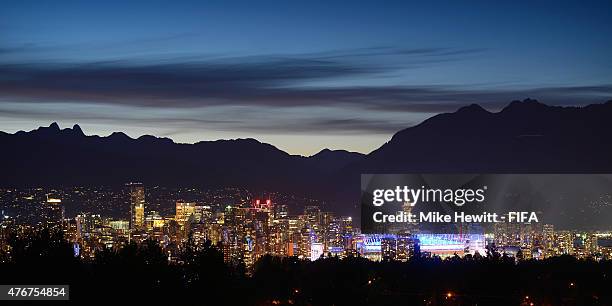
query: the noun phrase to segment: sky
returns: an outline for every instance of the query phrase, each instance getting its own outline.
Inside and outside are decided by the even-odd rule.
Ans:
[[[324,148],[339,149],[368,153],[388,141],[393,134],[440,112],[451,112],[464,105],[475,103],[496,112],[513,100],[532,98],[551,105],[584,105],[612,100],[612,1],[418,1],[227,1],[0,1],[0,131],[31,130],[57,121],[63,128],[78,123],[86,134],[106,135],[119,130],[133,137],[146,134],[170,138],[183,144],[216,139],[255,138],[293,154],[311,155]]]

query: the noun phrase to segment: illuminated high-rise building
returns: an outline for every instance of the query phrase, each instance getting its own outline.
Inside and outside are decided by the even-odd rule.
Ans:
[[[356,233],[354,228],[353,227],[353,222],[352,217],[342,217],[340,230],[342,239],[342,244],[345,250],[346,249],[352,249],[353,243],[352,238],[355,234]]]
[[[306,206],[304,209],[304,218],[305,224],[310,230],[311,242],[319,242],[319,238],[322,238],[321,227],[321,212],[319,206]],[[308,247],[308,253],[310,253],[310,247]],[[306,256],[309,257],[310,255]]]
[[[286,255],[287,248],[286,243],[290,241],[290,234],[288,230],[288,218],[282,219],[274,219],[270,227],[269,240],[272,255],[281,256]]]
[[[177,223],[183,227],[188,222],[191,217],[195,220],[196,214],[196,203],[192,202],[187,202],[177,201],[176,204],[176,212],[175,219]]]
[[[388,260],[395,260],[397,256],[397,240],[393,237],[383,237],[381,240],[381,255],[383,259]]]
[[[557,244],[556,256],[563,255],[574,255],[574,234],[570,231],[557,231],[555,236],[555,240]]]
[[[315,230],[318,230],[320,224],[321,212],[319,207],[317,206],[307,206],[304,208],[304,212],[305,220],[309,226]]]
[[[271,252],[271,248],[272,244],[270,238],[270,225],[272,224],[271,219],[270,212],[266,210],[261,210],[257,211],[251,212],[251,225],[254,229],[253,233],[255,234],[256,242],[255,246],[256,250],[255,258],[257,259],[262,256],[266,254]]]
[[[150,211],[147,215],[145,219],[145,222],[147,230],[151,231],[152,230],[158,230],[164,227],[166,222],[165,221],[163,217],[156,211]]]
[[[102,219],[100,215],[87,213],[81,213],[83,214],[78,214],[75,218],[77,226],[77,231],[79,235],[88,234],[94,232],[98,228],[102,227]]]
[[[597,236],[593,233],[587,233],[585,234],[584,243],[584,248],[587,256],[591,256],[596,253],[598,248],[597,241]]]
[[[300,231],[298,246],[299,254],[296,254],[300,257],[305,258],[310,258],[311,256],[311,244],[316,241],[313,241],[314,236],[315,236],[311,228],[304,226]]]
[[[62,225],[64,218],[64,207],[61,199],[47,195],[47,199],[45,204],[45,208],[46,212],[43,214],[43,218],[46,220],[47,225],[52,226],[58,226]]]
[[[129,229],[129,222],[126,220],[110,220],[108,224],[113,230],[121,234],[125,234],[128,233]]]
[[[313,261],[317,260],[318,259],[322,256],[324,255],[323,244],[321,243],[311,243],[310,254],[310,260]]]
[[[285,204],[276,204],[278,205],[274,205],[274,218],[277,219],[284,219],[288,217],[288,206]]]
[[[334,248],[338,248],[343,246],[342,241],[341,228],[340,230],[341,223],[341,219],[336,217],[333,212],[322,212],[321,215],[321,224],[322,228],[321,235],[321,241],[324,245],[324,251],[327,252]]]
[[[144,228],[145,222],[145,193],[144,186],[140,183],[130,183],[126,185],[129,187],[130,199],[130,210],[131,214],[130,225],[131,229],[140,229]]]
[[[207,224],[211,223],[213,216],[213,212],[211,206],[206,205],[202,206],[195,205],[195,213],[194,218],[195,216],[195,221],[199,223],[203,223]]]
[[[555,256],[555,235],[554,226],[551,224],[544,224],[542,228],[542,244],[544,249],[545,255],[545,257],[548,257]]]
[[[224,217],[222,233],[224,260],[226,262],[238,263],[237,262],[243,261],[244,245],[249,242],[246,239],[246,224],[247,222],[245,212],[248,211],[239,207],[227,206],[224,212]]]
[[[509,246],[515,246],[519,247],[522,245],[521,232],[522,224],[510,223],[506,223],[500,222],[494,224],[494,231],[495,243],[498,247]]]
[[[399,236],[397,237],[396,252],[396,258],[394,259],[401,261],[406,261],[413,256],[414,256],[415,242],[415,241],[412,237],[408,236]]]

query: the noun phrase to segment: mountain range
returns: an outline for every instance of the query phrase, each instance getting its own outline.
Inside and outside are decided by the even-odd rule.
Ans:
[[[528,99],[523,101],[514,101],[498,112],[491,112],[475,104],[463,107],[454,112],[436,115],[415,126],[399,131],[385,144],[368,154],[326,149],[310,157],[291,155],[271,145],[252,139],[205,141],[192,144],[175,143],[170,139],[145,135],[134,139],[121,132],[116,132],[106,137],[86,136],[78,125],[61,130],[57,123],[28,132],[21,131],[11,134],[0,132],[0,155],[3,165],[0,174],[0,186],[114,185],[132,181],[140,181],[148,185],[195,186],[213,187],[235,186],[253,189],[295,192],[323,199],[333,203],[339,212],[354,211],[359,195],[359,173],[612,173],[612,101],[580,107],[550,106]]]

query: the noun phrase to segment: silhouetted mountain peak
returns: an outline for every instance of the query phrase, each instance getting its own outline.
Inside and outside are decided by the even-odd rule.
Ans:
[[[126,134],[122,132],[113,132],[112,134],[108,136],[109,139],[120,140],[134,140]]]
[[[336,155],[336,156],[340,155],[349,156],[363,156],[364,154],[349,151],[340,149],[341,150],[333,150],[326,148],[323,149],[317,153],[309,157],[312,158],[320,158],[328,156]]]
[[[161,143],[172,144],[175,142],[174,141],[168,138],[164,137],[158,137],[160,138],[150,135],[143,135],[139,137],[138,136],[137,140],[142,142],[151,143]]]
[[[200,141],[194,144],[201,144],[203,145],[214,144],[229,145],[248,146],[268,145],[270,144],[264,143],[263,143],[253,138],[238,138],[234,139],[224,139],[212,140]]]
[[[15,134],[22,135],[27,135],[29,134],[47,137],[52,137],[57,135],[60,133],[60,129],[59,125],[55,122],[53,122],[47,127],[42,126],[37,129],[30,132],[25,132],[21,131]]]
[[[442,113],[429,118],[417,125],[402,130],[393,135],[390,142],[403,141],[411,138],[415,135],[419,135],[425,137],[429,137],[429,134],[438,134],[442,133],[446,135],[451,135],[455,133],[463,134],[466,133],[471,133],[470,129],[481,129],[483,124],[496,115],[492,113],[477,104],[471,104],[463,107],[452,113]]]
[[[326,148],[307,158],[308,163],[314,168],[322,170],[326,172],[332,172],[342,168],[352,163],[363,159],[365,155],[360,153],[347,151],[348,150],[331,150]]]
[[[370,171],[407,172],[483,172],[502,171],[513,172],[574,172],[585,171],[602,172],[612,170],[612,163],[608,157],[612,151],[612,145],[602,139],[609,139],[612,128],[612,123],[609,119],[612,112],[612,104],[595,104],[583,107],[548,106],[532,99],[521,101],[514,101],[501,111],[484,116],[466,116],[467,108],[457,112],[437,115],[416,126],[402,130],[394,135],[391,140],[367,156],[356,172]]]
[[[522,101],[517,100],[513,101],[501,111],[502,113],[517,112],[535,112],[551,108],[553,108],[534,99],[528,98]]]
[[[473,114],[484,113],[488,114],[491,113],[479,105],[477,104],[470,104],[470,105],[462,107],[457,110],[457,113],[475,113]]]
[[[75,124],[72,129],[73,133],[77,135],[84,136],[84,134],[81,128],[78,124]]]
[[[139,140],[154,140],[158,139],[157,137],[150,135],[143,135],[137,138]]]
[[[311,156],[311,157],[320,156],[327,154],[333,151],[327,148],[325,148],[323,149],[317,153]]]

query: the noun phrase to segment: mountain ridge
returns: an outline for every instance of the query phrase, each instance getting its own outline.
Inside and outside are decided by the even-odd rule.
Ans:
[[[79,125],[63,129],[56,123],[27,132],[0,133],[0,156],[5,162],[4,171],[0,172],[0,186],[43,185],[108,185],[137,180],[151,185],[216,186],[232,186],[263,190],[287,191],[317,197],[337,204],[339,210],[353,209],[359,195],[359,173],[612,173],[612,105],[612,101],[580,107],[549,106],[533,99],[512,102],[498,112],[491,112],[476,104],[464,106],[454,112],[435,115],[414,126],[398,131],[391,139],[369,154],[325,149],[308,157],[290,154],[272,145],[252,138],[227,140],[201,141],[193,144],[175,143],[172,139],[148,135],[132,138],[120,131],[107,136],[85,135]]]

